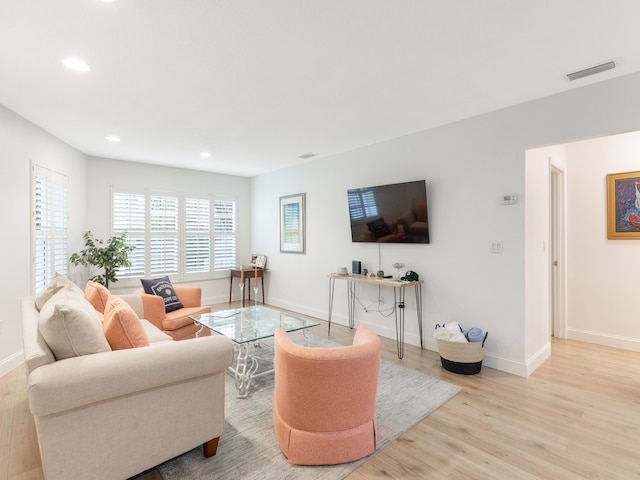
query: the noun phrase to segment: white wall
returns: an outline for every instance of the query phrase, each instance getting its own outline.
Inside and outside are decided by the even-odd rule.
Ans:
[[[378,245],[351,244],[346,197],[347,188],[420,179],[427,179],[431,236],[431,245],[382,245],[380,268],[390,271],[393,261],[405,261],[407,269],[416,270],[426,282],[423,290],[425,337],[428,347],[435,348],[430,334],[435,324],[457,321],[466,327],[477,326],[489,331],[484,364],[521,375],[528,375],[548,356],[548,305],[539,308],[540,314],[527,315],[526,309],[535,298],[548,302],[548,270],[538,268],[534,262],[549,260],[543,256],[525,257],[525,205],[531,192],[537,191],[547,207],[527,230],[536,232],[533,241],[541,248],[542,238],[548,239],[548,172],[548,159],[536,178],[525,185],[525,152],[531,148],[639,128],[640,75],[631,75],[532,102],[315,161],[253,179],[253,217],[252,248],[269,256],[269,266],[273,271],[269,294],[269,302],[326,319],[328,307],[328,274],[341,265],[349,266],[352,259],[360,259],[369,270],[378,268]],[[279,196],[302,192],[307,194],[307,255],[280,254],[277,230]],[[380,334],[395,339],[394,319],[357,308],[356,319],[372,326]],[[419,344],[412,297],[407,298],[406,341]],[[346,324],[346,291],[337,291],[334,306],[334,320]],[[504,193],[517,193],[522,201],[515,206],[502,206],[499,200]],[[376,287],[360,287],[359,296],[366,300],[377,297]],[[491,254],[488,249],[492,240],[504,241],[503,254]],[[535,227],[545,221],[547,227]]]
[[[251,204],[250,179],[241,177],[122,161],[93,157],[88,159],[87,180],[87,187],[90,192],[88,210],[88,228],[99,238],[107,239],[111,234],[111,206],[110,202],[111,186],[144,189],[166,192],[201,194],[211,194],[236,200],[237,230],[238,234],[237,251],[238,264],[250,262],[250,239],[249,235],[251,218],[250,208]],[[202,287],[203,303],[208,304],[223,302],[229,300],[229,283],[228,272],[215,273],[214,278],[188,282]],[[139,280],[120,280],[109,288],[115,293],[129,293],[141,287]],[[239,294],[234,290],[234,299],[239,299]],[[171,278],[176,283],[181,283],[179,279]]]
[[[567,144],[568,182],[568,310],[569,314],[568,333],[570,338],[640,351],[640,317],[637,306],[640,283],[638,277],[640,270],[640,240],[607,240],[607,197],[606,174],[640,170],[640,132],[626,134]]]
[[[91,158],[89,176],[85,176],[85,157],[50,135],[4,108],[0,108],[0,143],[5,183],[1,196],[9,229],[3,238],[3,313],[0,324],[0,375],[21,361],[19,298],[29,292],[29,159],[70,176],[71,252],[81,247],[81,234],[90,227],[97,235],[109,235],[108,185],[131,181],[149,188],[212,191],[228,189],[238,195],[240,231],[252,233],[240,237],[239,258],[250,253],[268,254],[267,300],[271,303],[326,319],[328,307],[328,273],[359,258],[365,267],[392,271],[392,262],[404,261],[407,269],[416,270],[426,282],[423,292],[426,346],[435,348],[430,334],[435,323],[458,321],[465,326],[478,326],[490,332],[485,351],[485,365],[526,376],[543,360],[547,351],[548,309],[546,319],[543,306],[532,308],[531,299],[544,298],[543,272],[526,253],[530,241],[535,247],[544,234],[544,217],[524,218],[531,191],[547,192],[548,177],[538,172],[537,179],[525,182],[525,151],[538,147],[640,129],[640,74],[634,74],[330,157],[320,159],[249,180]],[[351,243],[346,198],[347,188],[420,179],[427,179],[432,244],[424,245],[368,245]],[[301,192],[307,193],[307,251],[306,255],[279,253],[278,197]],[[395,338],[394,319],[358,309],[356,317],[387,337]],[[631,260],[634,242],[619,242],[611,245],[617,263],[630,271],[638,270]],[[408,294],[406,341],[419,344],[413,298]],[[346,288],[335,293],[334,320],[346,324]],[[633,342],[640,337],[627,310],[627,321],[613,333]],[[229,298],[222,278],[211,285],[206,301]],[[376,287],[361,287],[358,294],[364,304],[378,297]],[[517,193],[522,201],[514,206],[502,206],[499,200],[504,193]],[[489,254],[490,242],[496,240],[504,241],[504,254]],[[572,329],[599,332],[596,319]],[[591,305],[593,311],[609,314],[609,305]],[[593,273],[581,272],[584,281],[592,283]],[[571,319],[575,318],[576,300],[570,300]],[[586,213],[571,211],[569,217],[582,218]],[[536,232],[532,239],[525,243],[525,232]],[[618,299],[612,291],[606,301]],[[390,293],[382,292],[388,304]],[[569,263],[576,263],[573,252]],[[619,305],[616,315],[626,307]]]
[[[69,248],[77,248],[81,245],[80,236],[86,224],[85,156],[33,124],[0,105],[0,163],[2,167],[2,188],[0,192],[0,202],[3,206],[3,231],[0,252],[3,267],[0,279],[1,302],[0,329],[0,377],[23,362],[20,311],[20,297],[31,294],[31,286],[30,203],[30,160],[34,163],[66,175],[69,180],[69,234],[72,241]],[[74,242],[74,237],[80,241]]]

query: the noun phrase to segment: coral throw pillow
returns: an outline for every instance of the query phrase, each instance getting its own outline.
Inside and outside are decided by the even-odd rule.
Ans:
[[[165,310],[166,313],[183,308],[185,307],[179,300],[171,282],[170,281],[168,276],[164,276],[156,279],[140,279],[145,293],[161,296],[164,300]]]
[[[134,311],[125,301],[120,298],[112,295],[107,302],[105,308],[103,323],[105,337],[113,350],[126,349],[150,345],[147,335],[141,322]]]
[[[110,297],[110,293],[106,287],[96,282],[88,281],[85,287],[84,294],[84,298],[88,300],[92,305],[97,312],[104,314],[106,304]]]

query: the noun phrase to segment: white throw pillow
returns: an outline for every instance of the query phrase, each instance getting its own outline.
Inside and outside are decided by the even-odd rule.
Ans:
[[[112,351],[105,337],[102,324],[97,313],[90,302],[74,291],[63,289],[51,297],[42,308],[39,315],[39,328],[42,335],[57,360],[78,356],[102,352]]]
[[[36,308],[37,308],[39,312],[50,298],[61,290],[69,290],[84,295],[84,292],[73,282],[64,276],[56,272],[54,277],[44,290],[37,295],[35,299]]]

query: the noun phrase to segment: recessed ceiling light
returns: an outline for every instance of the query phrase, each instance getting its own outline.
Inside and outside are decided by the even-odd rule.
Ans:
[[[82,72],[86,72],[90,71],[89,65],[85,62],[79,59],[73,58],[66,58],[62,60],[63,65],[72,70]]]
[[[211,153],[207,152],[203,152],[199,154],[201,155],[200,156],[204,158],[211,158]]]
[[[109,142],[113,142],[115,143],[120,142],[120,138],[116,136],[111,135],[104,138]]]

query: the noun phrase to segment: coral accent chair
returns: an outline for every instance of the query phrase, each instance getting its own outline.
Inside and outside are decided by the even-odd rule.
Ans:
[[[195,334],[201,328],[188,317],[191,315],[196,315],[211,312],[210,306],[201,306],[201,287],[178,285],[173,284],[173,287],[179,300],[185,306],[183,308],[166,313],[163,298],[157,295],[149,294],[145,293],[143,289],[137,289],[134,293],[140,296],[142,303],[142,317],[152,323],[159,329],[170,336],[175,340],[181,340],[189,338],[195,338]],[[207,336],[211,333],[206,327],[201,335]],[[126,302],[131,303],[128,297]]]
[[[295,344],[283,329],[276,329],[274,338],[275,352],[274,364],[275,378],[273,409],[273,419],[277,440],[289,463],[303,465],[327,465],[351,462],[373,453],[376,447],[376,400],[381,350],[381,343],[377,335],[364,325],[359,325],[352,345],[326,348],[308,347]]]

